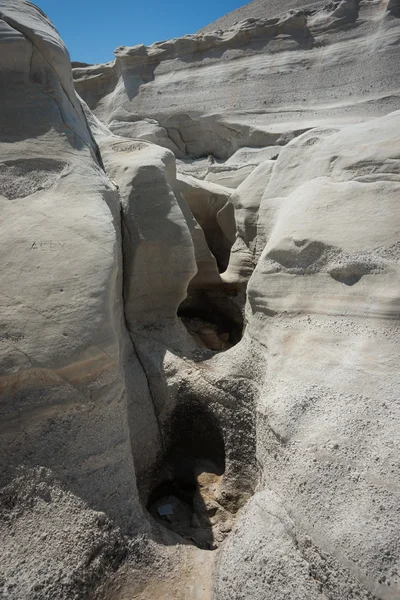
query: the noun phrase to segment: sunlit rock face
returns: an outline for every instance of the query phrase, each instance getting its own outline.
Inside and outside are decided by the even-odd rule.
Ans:
[[[0,389],[1,433],[0,498],[1,533],[0,590],[12,600],[157,598],[231,600],[396,600],[400,596],[398,516],[400,247],[400,71],[398,2],[342,0],[312,3],[256,0],[197,34],[152,45],[117,48],[115,61],[104,65],[75,64],[72,73],[67,50],[48,18],[30,2],[0,0],[0,136],[1,270]]]
[[[237,541],[233,535],[223,551],[217,590],[220,598],[286,598],[320,598],[321,588],[335,598],[371,597],[397,598],[400,588],[396,568],[399,552],[397,523],[394,515],[400,507],[394,482],[397,478],[399,359],[398,355],[400,294],[399,245],[400,217],[398,203],[400,196],[399,146],[400,111],[384,117],[340,129],[315,129],[297,138],[282,151],[260,202],[257,234],[260,245],[253,255],[257,264],[247,286],[247,328],[245,336],[258,346],[259,368],[262,373],[257,406],[257,446],[266,492],[261,492],[239,526]],[[322,584],[310,582],[308,562]],[[249,252],[245,253],[233,254],[237,266],[242,255],[247,267]],[[282,546],[268,537],[271,531],[282,540]],[[248,581],[243,590],[236,591],[239,580]],[[289,544],[289,549],[283,565],[282,549]],[[249,572],[258,573],[251,582]],[[284,509],[284,527],[280,519]]]
[[[0,1],[0,201],[1,207],[0,366],[1,460],[0,471],[2,528],[0,596],[9,598],[69,598],[98,582],[99,576],[126,552],[121,534],[116,527],[127,533],[141,526],[128,426],[125,387],[121,364],[126,348],[121,297],[121,256],[120,211],[117,190],[103,171],[98,150],[73,87],[68,53],[58,34],[45,15],[29,2]]]
[[[213,154],[217,160],[226,160],[240,148],[277,146],[276,154],[291,139],[303,130],[328,123],[345,124],[384,114],[399,108],[398,33],[398,20],[387,2],[350,0],[307,4],[303,2],[267,2],[251,2],[221,29],[216,24],[197,34],[152,45],[116,48],[114,62],[72,70],[76,89],[96,115],[118,134],[153,141],[174,151],[179,158],[198,158]],[[214,174],[217,165],[208,165],[208,173]],[[253,164],[242,156],[239,162]]]

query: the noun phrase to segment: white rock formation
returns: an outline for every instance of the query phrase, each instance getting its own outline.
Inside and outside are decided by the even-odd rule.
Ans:
[[[251,244],[253,233],[240,232],[246,253],[231,256],[234,264],[230,279],[234,280],[241,255],[247,268],[250,254],[258,261],[247,288],[247,326],[245,337],[258,346],[259,370],[263,375],[259,385],[257,446],[264,487],[276,494],[287,511],[282,528],[281,509],[269,508],[269,495],[263,496],[245,514],[237,533],[222,551],[217,598],[320,598],[321,590],[330,598],[396,598],[400,592],[400,582],[396,569],[399,553],[399,533],[394,515],[400,509],[397,491],[398,421],[399,357],[398,353],[400,290],[400,205],[400,110],[387,116],[337,130],[316,129],[299,137],[282,150],[259,206],[256,249]],[[282,563],[282,548],[275,557],[265,540],[264,528],[279,528],[283,547],[291,540],[291,549]],[[314,591],[303,577],[310,562]],[[242,285],[244,269],[236,279]],[[275,524],[266,522],[272,514]],[[237,582],[248,581],[243,589]],[[246,573],[253,573],[253,582]]]
[[[125,329],[122,302],[120,211],[117,190],[103,171],[98,150],[73,87],[68,52],[48,18],[29,2],[2,0],[0,4],[1,79],[0,148],[1,260],[0,390],[1,456],[0,469],[1,493],[0,596],[7,598],[71,598],[84,593],[127,551],[120,531],[131,532],[144,524],[136,488],[127,411],[127,396],[122,366],[132,352]]]
[[[312,3],[256,0],[223,20],[225,30],[201,33],[147,47],[118,48],[114,63],[73,68],[74,92],[68,53],[48,17],[26,0],[0,0],[1,80],[0,146],[1,258],[0,405],[1,417],[0,520],[1,532],[0,590],[4,597],[21,600],[103,598],[250,600],[396,600],[400,597],[399,492],[400,136],[399,1],[351,0]]]
[[[120,135],[144,137],[149,118],[162,128],[157,142],[170,148],[172,141],[177,148],[174,153],[181,158],[187,155],[196,158],[209,155],[226,160],[242,147],[282,146],[301,132],[315,126],[357,122],[395,110],[399,107],[398,36],[398,21],[387,3],[352,0],[314,3],[305,10],[285,14],[295,3],[288,0],[283,3],[272,2],[265,13],[258,8],[257,18],[240,21],[227,30],[202,33],[152,45],[117,48],[115,62],[73,70],[76,89],[96,115]],[[155,142],[153,132],[146,137]],[[166,144],[165,131],[170,141]]]

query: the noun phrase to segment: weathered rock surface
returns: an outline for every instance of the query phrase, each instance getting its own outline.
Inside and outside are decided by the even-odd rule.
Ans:
[[[324,3],[320,0],[308,2],[307,0],[253,0],[253,1],[227,14],[200,30],[201,34],[221,30],[225,30],[235,25],[244,20],[250,19],[273,18],[285,11],[304,9],[304,7],[313,7]]]
[[[0,1],[0,123],[1,284],[0,351],[0,446],[1,523],[0,596],[7,598],[79,598],[95,587],[103,573],[119,563],[127,548],[122,534],[137,530],[144,525],[137,494],[127,415],[127,397],[122,367],[131,350],[123,325],[120,214],[117,190],[101,168],[99,152],[73,88],[68,53],[56,30],[41,11],[28,2]]]
[[[0,0],[0,125],[1,278],[0,383],[1,439],[0,492],[0,588],[4,598],[37,600],[81,598],[205,600],[397,600],[400,595],[399,467],[400,161],[400,26],[397,1],[253,2],[199,34],[146,47],[118,48],[115,61],[106,65],[74,64],[74,91],[68,53],[48,17],[26,0]]]
[[[225,161],[242,147],[283,146],[302,131],[328,123],[346,124],[387,113],[399,107],[398,20],[386,2],[346,1],[312,3],[306,10],[284,11],[294,7],[292,2],[271,3],[266,13],[258,13],[256,18],[238,22],[227,30],[206,32],[152,45],[117,48],[115,62],[73,70],[76,89],[99,118],[119,134],[145,138],[171,148],[180,159],[188,156],[195,158],[211,155]]]
[[[257,263],[247,287],[247,329],[245,334],[259,347],[257,353],[264,380],[259,386],[257,444],[264,485],[281,499],[292,523],[282,528],[282,545],[292,539],[285,563],[293,576],[283,575],[264,540],[247,534],[269,528],[260,507],[251,530],[247,512],[237,534],[222,552],[217,598],[320,598],[301,583],[307,560],[310,564],[310,577],[320,583],[316,590],[330,598],[396,598],[400,592],[397,564],[399,551],[396,514],[399,509],[397,463],[399,437],[397,433],[399,374],[398,356],[400,289],[399,237],[400,219],[398,202],[400,197],[400,111],[340,130],[315,129],[298,137],[281,152],[258,207],[257,245],[252,244],[255,206],[248,207],[248,231],[242,225],[237,253],[232,253],[233,269],[227,273],[241,285],[249,272],[251,259]],[[246,571],[254,573],[254,588],[239,589],[238,579],[247,580]],[[263,572],[263,551],[268,555]],[[242,255],[244,268],[237,270]],[[292,590],[292,578],[299,584]],[[269,514],[267,501],[261,503]],[[230,352],[240,352],[240,345]],[[243,553],[247,556],[244,570]]]

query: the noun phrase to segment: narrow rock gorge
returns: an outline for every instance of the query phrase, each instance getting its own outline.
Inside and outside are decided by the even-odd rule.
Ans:
[[[400,363],[400,0],[256,0],[195,34],[151,45],[116,48],[114,61],[104,64],[72,63],[60,35],[44,13],[28,0],[0,0],[0,255],[1,259],[0,314],[0,597],[10,600],[399,600],[400,596]]]

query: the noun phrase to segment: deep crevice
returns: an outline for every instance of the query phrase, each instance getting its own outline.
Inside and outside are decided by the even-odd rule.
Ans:
[[[203,549],[210,550],[215,549],[232,527],[233,514],[222,505],[222,485],[225,468],[225,445],[221,429],[215,416],[199,402],[180,403],[164,426],[167,450],[161,463],[157,466],[153,479],[153,486],[148,496],[147,505],[148,512],[159,524],[183,538]]]
[[[242,309],[234,295],[230,296],[226,293],[203,290],[196,290],[188,295],[178,309],[178,315],[188,331],[200,346],[219,352],[229,349],[238,343],[242,339],[244,324]]]

